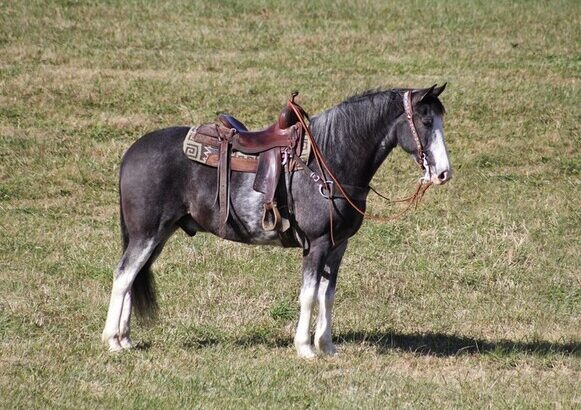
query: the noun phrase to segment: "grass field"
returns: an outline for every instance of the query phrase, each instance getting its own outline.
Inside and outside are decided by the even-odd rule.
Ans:
[[[428,1],[246,1],[0,1],[0,408],[25,408],[579,408],[581,404],[581,231],[580,148],[581,4],[577,1],[449,1],[436,4]],[[136,350],[110,355],[99,340],[105,318],[113,270],[121,253],[118,220],[117,175],[121,154],[140,135],[155,128],[213,120],[217,112],[229,111],[256,128],[271,122],[292,90],[301,90],[301,104],[313,114],[336,104],[347,96],[372,87],[426,86],[447,81],[449,86],[442,99],[447,108],[446,133],[455,176],[449,185],[430,191],[420,209],[393,224],[365,223],[350,245],[341,270],[336,303],[334,336],[340,356],[310,361],[297,359],[292,342],[300,280],[300,251],[242,246],[202,234],[192,239],[180,232],[171,240],[154,268],[160,296],[161,318],[153,327],[132,326]],[[374,180],[375,186],[395,197],[408,193],[418,175],[413,163],[399,151],[390,156]],[[372,196],[369,203],[373,213],[388,215],[396,210]]]

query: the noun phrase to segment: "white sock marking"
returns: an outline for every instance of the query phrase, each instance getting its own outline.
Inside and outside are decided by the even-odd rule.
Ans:
[[[331,330],[332,326],[332,311],[335,294],[334,290],[329,289],[329,280],[323,277],[322,276],[318,290],[318,297],[319,311],[315,336],[315,346],[321,354],[333,355],[337,352],[332,342]],[[327,265],[324,270],[330,275],[330,269]]]
[[[135,277],[150,256],[154,246],[154,240],[149,240],[134,262],[121,271],[121,265],[117,269],[118,275],[114,280],[109,306],[105,327],[102,336],[102,340],[109,344],[109,351],[117,351],[122,349],[119,339],[120,335],[120,324],[125,297],[131,286]]]
[[[300,313],[294,341],[297,352],[300,357],[310,358],[316,356],[311,345],[310,326],[311,317],[317,291],[316,280],[311,280],[303,284],[299,298],[300,304]]]

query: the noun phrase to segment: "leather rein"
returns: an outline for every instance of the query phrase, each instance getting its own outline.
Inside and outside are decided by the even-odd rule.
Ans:
[[[397,200],[392,200],[383,195],[370,186],[364,188],[342,184],[337,178],[325,160],[311,133],[310,128],[305,121],[305,116],[309,119],[304,109],[294,101],[299,92],[294,92],[288,102],[288,106],[294,111],[310,142],[319,172],[314,171],[308,164],[297,156],[293,158],[306,170],[310,171],[309,178],[318,185],[320,194],[328,200],[329,208],[330,231],[331,243],[335,245],[333,230],[333,198],[344,198],[351,207],[365,218],[382,222],[389,222],[399,219],[413,207],[416,208],[426,192],[432,184],[430,180],[430,170],[422,143],[413,120],[413,111],[411,91],[406,91],[403,96],[404,113],[416,145],[418,157],[416,161],[424,173],[420,180],[414,193],[408,197]],[[353,198],[347,193],[346,186],[353,192],[363,192],[365,196],[361,199],[365,200],[368,191],[372,190],[380,197],[393,203],[407,203],[406,207],[399,213],[393,217],[384,217],[368,214],[355,204]],[[331,179],[329,180],[325,177],[327,173]],[[337,194],[334,189],[338,188]]]

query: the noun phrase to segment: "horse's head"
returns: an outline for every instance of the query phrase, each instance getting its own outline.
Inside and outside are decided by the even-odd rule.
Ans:
[[[411,154],[423,169],[425,173],[422,179],[440,185],[450,180],[452,172],[444,137],[443,126],[444,107],[438,98],[445,88],[446,84],[440,87],[434,86],[424,89],[406,91],[403,96],[405,109],[403,114],[403,121],[399,121],[397,133],[398,144],[407,152]]]

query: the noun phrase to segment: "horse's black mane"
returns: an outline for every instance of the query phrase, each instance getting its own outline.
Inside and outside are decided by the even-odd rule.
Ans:
[[[386,122],[379,119],[394,118],[403,112],[403,104],[393,103],[400,97],[398,91],[382,89],[371,89],[359,94],[349,97],[336,106],[331,108],[314,118],[313,125],[319,135],[321,144],[326,145],[331,139],[335,145],[343,143],[350,144],[357,141],[366,145],[365,141],[372,135],[377,135],[377,127],[382,125]]]
[[[364,100],[378,96],[382,96],[386,94],[397,90],[381,88],[380,87],[376,88],[369,89],[346,98],[342,104],[349,103],[357,102],[363,100]]]
[[[380,88],[373,88],[354,95],[345,99],[339,106],[344,106],[353,103],[362,102],[370,100],[374,100],[378,98],[384,99],[388,94],[390,98],[387,99],[386,103],[390,103],[394,99],[394,95],[398,96],[402,96],[405,91],[409,89],[397,88],[390,89]],[[438,98],[430,95],[425,98],[424,102],[433,106],[433,108],[436,114],[441,115],[445,114],[445,108]]]
[[[400,95],[392,90],[374,89],[348,98],[339,104],[327,110],[312,118],[311,128],[319,146],[329,160],[340,162],[346,154],[359,162],[357,166],[368,167],[361,162],[372,161],[370,156],[371,150],[379,148],[380,138],[388,151],[396,145],[396,141],[389,131],[394,121],[403,111]],[[333,158],[341,153],[342,158]]]

